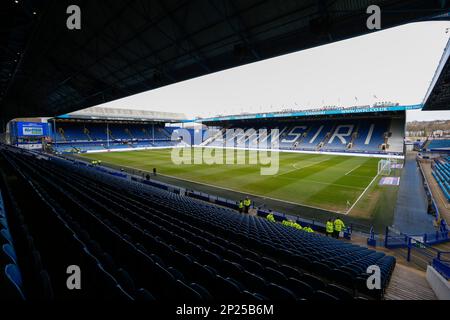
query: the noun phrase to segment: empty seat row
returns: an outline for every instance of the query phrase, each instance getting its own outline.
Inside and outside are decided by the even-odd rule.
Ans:
[[[186,299],[195,301],[216,299],[275,300],[323,299],[353,299],[362,295],[380,298],[383,292],[366,292],[359,285],[367,276],[366,267],[377,263],[382,271],[383,289],[387,286],[396,260],[378,252],[318,235],[310,234],[277,224],[270,224],[264,219],[236,214],[235,211],[209,204],[115,176],[88,166],[82,166],[62,159],[38,160],[20,152],[3,151],[17,171],[23,171],[31,181],[42,204],[53,209],[47,219],[53,222],[51,227],[58,230],[55,237],[71,245],[63,255],[67,258],[74,254],[81,256],[80,262],[101,281],[91,291],[91,296],[100,295],[110,298],[143,299]],[[49,254],[51,245],[50,241],[38,241],[51,277],[58,264]],[[52,282],[55,296],[70,295],[58,286],[60,279],[56,278]],[[35,217],[26,221],[39,230],[46,228]],[[35,233],[45,238],[41,231]]]
[[[23,300],[25,299],[22,276],[17,263],[17,255],[14,246],[13,238],[10,232],[8,221],[5,210],[2,194],[0,188],[0,298],[4,300],[15,299]]]

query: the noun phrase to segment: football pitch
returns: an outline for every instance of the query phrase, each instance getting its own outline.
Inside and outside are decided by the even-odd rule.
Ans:
[[[83,154],[83,157],[108,163],[126,168],[131,168],[151,172],[153,168],[157,169],[158,174],[173,177],[179,179],[248,194],[315,208],[352,215],[363,212],[367,219],[372,213],[370,207],[377,207],[377,198],[370,194],[377,190],[377,165],[380,159],[363,157],[316,154],[289,153],[283,152],[278,153],[279,159],[279,168],[277,173],[273,175],[261,175],[261,167],[268,166],[261,164],[249,164],[247,160],[245,164],[175,164],[172,160],[171,155],[172,149],[158,149],[137,151]],[[189,148],[185,148],[182,152],[194,152]],[[248,158],[248,152],[244,153]],[[211,153],[211,149],[206,152]]]

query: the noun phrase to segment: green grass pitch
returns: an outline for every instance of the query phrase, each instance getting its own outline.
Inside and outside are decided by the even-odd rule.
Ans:
[[[357,201],[363,203],[368,200],[361,196],[377,174],[377,166],[379,159],[363,157],[279,152],[279,172],[275,175],[260,175],[261,165],[241,164],[189,164],[175,165],[171,159],[171,149],[154,150],[85,154],[84,157],[126,167],[149,171],[156,167],[159,174],[166,175],[182,179],[237,191],[245,193],[289,202],[344,213]],[[375,187],[376,181],[365,193],[370,193]],[[358,211],[359,205],[355,205],[355,211]],[[190,152],[190,148],[183,151]]]

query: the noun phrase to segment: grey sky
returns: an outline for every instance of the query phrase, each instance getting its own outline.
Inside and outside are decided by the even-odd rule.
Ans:
[[[355,38],[235,68],[193,79],[111,102],[102,106],[161,111],[183,112],[190,117],[265,111],[276,111],[285,108],[307,109],[327,105],[336,105],[343,106],[372,104],[377,101],[391,101],[403,104],[412,104],[421,103],[428,88],[449,37],[445,29],[450,27],[450,22],[421,22],[386,30]],[[450,119],[450,112],[426,112],[414,111],[408,113],[408,120],[425,120]]]

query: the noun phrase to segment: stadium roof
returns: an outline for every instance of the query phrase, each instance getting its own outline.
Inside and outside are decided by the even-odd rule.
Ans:
[[[450,53],[450,39],[449,39],[436,71],[429,88],[424,99],[424,106],[423,110],[427,111],[432,110],[450,110],[450,59],[449,61]]]
[[[181,113],[164,112],[143,110],[123,109],[116,108],[94,107],[89,108],[55,117],[58,119],[75,119],[98,120],[121,120],[144,121],[153,121],[176,122],[183,122],[187,120],[186,116]]]
[[[416,105],[410,105],[402,106],[398,105],[394,106],[382,106],[378,107],[374,106],[369,106],[345,108],[322,109],[304,110],[285,112],[260,113],[254,114],[246,114],[225,116],[197,119],[197,122],[202,122],[202,123],[226,121],[243,120],[250,120],[263,119],[278,118],[301,117],[318,116],[359,114],[391,112],[413,110],[422,108],[422,104],[418,104]]]
[[[380,5],[382,12],[382,29],[414,21],[449,18],[441,15],[447,11],[446,1],[415,0],[293,0],[273,1],[251,0],[246,1],[162,0],[95,1],[67,0],[31,0],[25,1],[3,0],[0,5],[0,117],[5,120],[21,116],[58,115],[85,108],[202,75],[232,67],[352,37],[370,32],[366,27],[367,7],[373,4]],[[70,30],[66,29],[67,7],[75,3],[81,7],[81,30]]]

